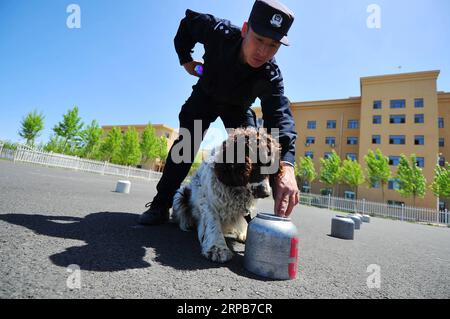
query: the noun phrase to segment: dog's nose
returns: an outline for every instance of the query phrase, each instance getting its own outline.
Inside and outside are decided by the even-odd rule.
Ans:
[[[270,190],[266,187],[263,185],[258,185],[258,186],[253,188],[252,191],[255,198],[265,198],[270,196]]]

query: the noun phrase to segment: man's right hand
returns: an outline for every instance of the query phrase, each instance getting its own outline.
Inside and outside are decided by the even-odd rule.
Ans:
[[[203,66],[203,63],[199,61],[193,61],[183,64],[183,66],[189,74],[198,77],[200,77],[200,75],[195,71],[195,67],[199,65]]]

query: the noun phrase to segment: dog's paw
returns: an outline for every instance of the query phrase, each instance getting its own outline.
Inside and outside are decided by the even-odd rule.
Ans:
[[[213,262],[224,263],[232,259],[233,255],[232,251],[227,247],[212,246],[211,248],[207,250],[204,254],[205,257]]]

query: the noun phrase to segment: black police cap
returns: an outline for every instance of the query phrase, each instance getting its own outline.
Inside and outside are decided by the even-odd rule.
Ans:
[[[289,45],[287,34],[294,20],[294,16],[293,12],[280,2],[275,0],[257,0],[254,4],[249,19],[249,23],[252,30],[258,34],[278,41],[285,45]]]

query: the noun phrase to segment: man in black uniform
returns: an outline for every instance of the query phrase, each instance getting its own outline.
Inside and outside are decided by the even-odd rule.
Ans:
[[[174,41],[180,63],[190,75],[199,76],[199,81],[194,85],[192,94],[183,106],[179,115],[180,127],[190,132],[190,140],[182,141],[185,137],[181,135],[171,148],[162,176],[157,186],[157,193],[152,202],[145,206],[150,208],[139,217],[139,224],[154,225],[167,222],[174,195],[189,171],[199,147],[199,143],[194,143],[194,121],[201,121],[202,135],[217,118],[221,118],[226,128],[234,128],[251,126],[256,127],[256,117],[254,111],[250,108],[256,98],[260,98],[263,115],[264,126],[270,133],[272,128],[279,129],[279,141],[282,147],[281,162],[284,167],[284,175],[275,179],[274,185],[275,213],[279,216],[289,216],[299,200],[298,189],[294,173],[296,131],[289,101],[284,95],[283,78],[274,58],[281,44],[288,45],[287,33],[294,20],[294,15],[287,7],[275,0],[256,0],[248,22],[244,23],[242,29],[234,26],[228,21],[206,14],[202,14],[187,10],[186,17],[182,19]],[[191,147],[191,162],[173,163],[174,147],[179,143],[185,143]],[[193,60],[191,54],[196,43],[203,43],[205,51],[203,63]],[[203,73],[199,75],[198,66],[203,67]]]

